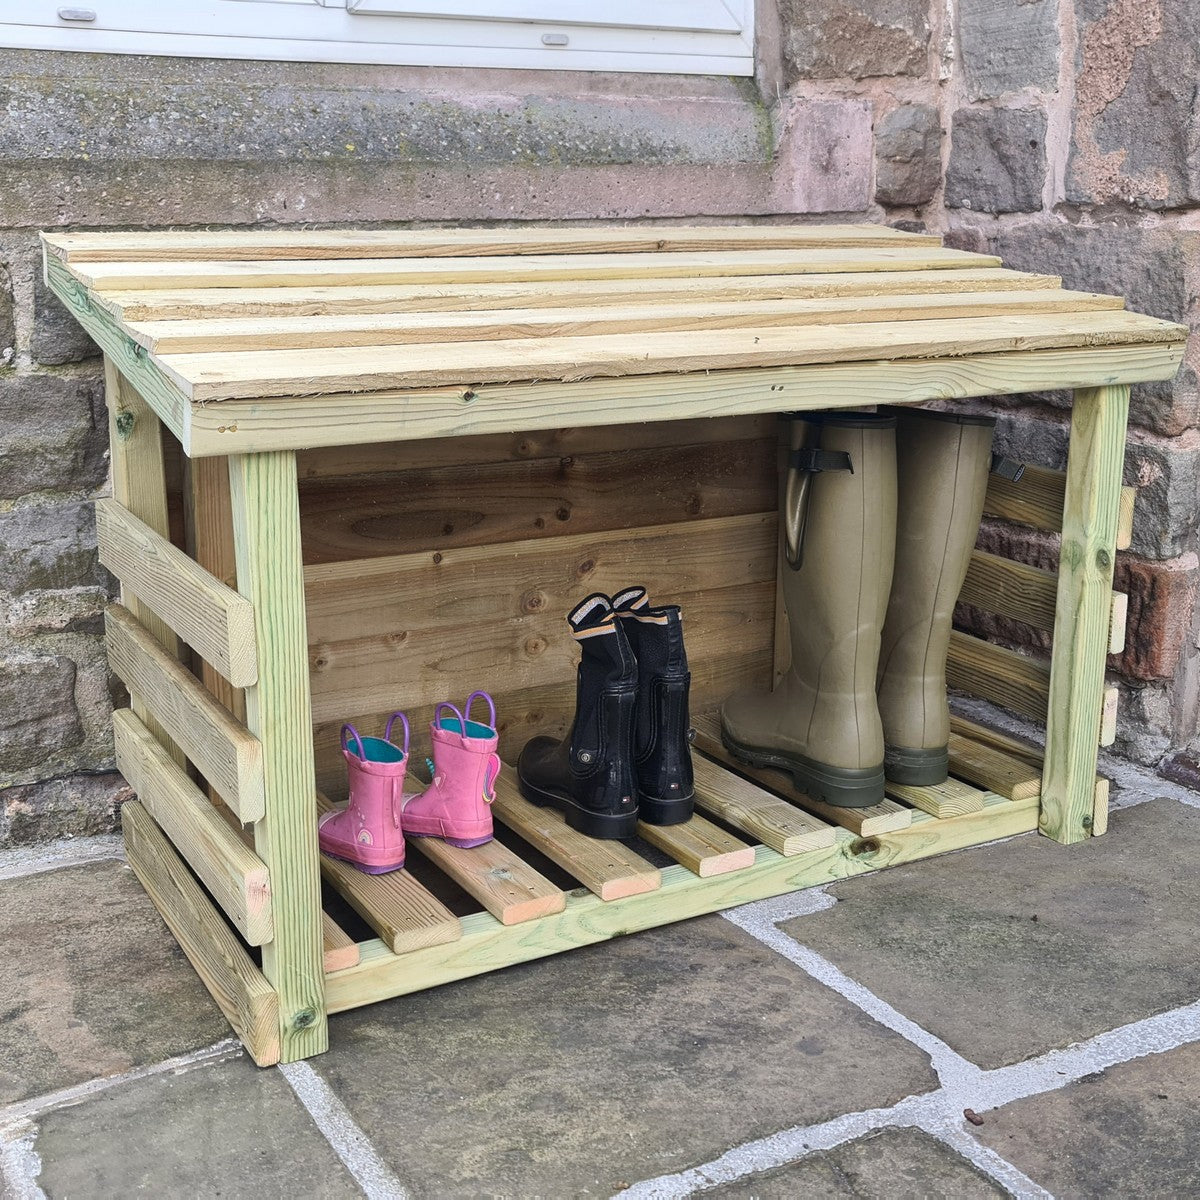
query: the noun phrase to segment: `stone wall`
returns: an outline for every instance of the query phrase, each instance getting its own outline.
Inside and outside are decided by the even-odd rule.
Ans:
[[[1194,316],[1200,287],[1200,115],[1195,110],[1197,22],[1193,0],[786,0],[759,0],[759,75],[755,80],[204,61],[0,51],[0,716],[0,846],[108,828],[125,793],[113,769],[108,721],[113,695],[101,648],[100,615],[113,583],[96,564],[90,502],[108,486],[102,374],[95,349],[40,284],[36,232],[40,228],[241,224],[704,218],[884,220],[943,233],[954,245],[994,249],[1014,266],[1061,273],[1069,286],[1124,292],[1134,308],[1179,320]],[[1121,749],[1145,762],[1200,753],[1197,735],[1197,342],[1177,383],[1137,389],[1127,472],[1141,487],[1134,547],[1118,568],[1132,599],[1129,650],[1111,665],[1124,688]],[[1004,399],[1000,438],[1016,456],[1060,466],[1066,441],[1063,396]],[[1033,562],[1053,562],[1053,545],[1008,528],[987,528],[985,538]]]

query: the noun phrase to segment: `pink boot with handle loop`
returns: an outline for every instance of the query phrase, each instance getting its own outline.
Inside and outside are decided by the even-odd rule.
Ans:
[[[486,692],[476,691],[469,696],[463,712],[450,703],[444,701],[437,706],[431,726],[433,780],[423,792],[405,797],[401,820],[406,835],[439,837],[456,847],[474,847],[490,841],[493,836],[493,823],[490,805],[494,799],[494,785],[502,764],[496,752],[498,742],[494,701]],[[489,710],[489,724],[471,721],[471,707],[477,699],[485,700]]]
[[[361,736],[351,724],[343,725],[340,736],[349,779],[349,800],[345,809],[322,815],[318,827],[320,849],[326,853],[349,862],[368,874],[380,874],[400,869],[405,863],[405,845],[401,818],[404,782],[408,761],[409,723],[404,713],[396,712],[390,716],[383,738]],[[403,749],[390,742],[392,727],[398,718],[405,729]]]

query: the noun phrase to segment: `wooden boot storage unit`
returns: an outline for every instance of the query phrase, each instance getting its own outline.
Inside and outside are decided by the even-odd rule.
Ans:
[[[1096,777],[1097,743],[1111,739],[1116,696],[1105,689],[1105,655],[1123,636],[1123,607],[1112,591],[1113,558],[1133,511],[1121,475],[1130,383],[1171,378],[1182,359],[1185,328],[1125,311],[1119,298],[1063,291],[1057,278],[1003,270],[998,260],[883,227],[749,226],[46,234],[46,281],[105,352],[114,496],[97,504],[100,556],[122,585],[106,621],[110,659],[132,700],[114,719],[118,764],[139,795],[123,809],[129,862],[256,1062],[296,1061],[327,1048],[327,1014],[745,902],[1039,828],[1062,843],[1104,832],[1108,786]],[[776,596],[779,412],[936,401],[1060,388],[1075,389],[1067,473],[1031,467],[1017,484],[992,477],[987,512],[1062,534],[1058,576],[977,551],[961,598],[1053,635],[1049,663],[955,633],[949,684],[1046,723],[1045,753],[956,719],[948,783],[930,788],[891,786],[885,803],[864,811],[825,807],[792,792],[785,775],[733,766],[721,747],[716,708],[735,687],[768,686],[788,664],[787,626]],[[509,764],[534,732],[564,732],[573,713],[575,652],[563,616],[586,593],[637,584],[683,609],[692,670],[698,815],[682,827],[648,828],[632,844],[591,841],[520,798],[511,766],[498,783],[496,841],[470,851],[413,837],[405,871],[373,877],[317,853],[316,815],[346,792],[337,732],[345,720],[376,734],[393,708],[410,714],[419,764],[434,704],[486,687],[499,703],[502,755]]]

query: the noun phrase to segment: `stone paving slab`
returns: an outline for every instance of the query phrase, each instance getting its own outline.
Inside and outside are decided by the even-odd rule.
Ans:
[[[885,1197],[889,1200],[988,1200],[1009,1194],[949,1147],[919,1129],[884,1129],[797,1162],[704,1192],[704,1197],[741,1198],[756,1200],[794,1200],[798,1197],[819,1197],[823,1200],[858,1200],[862,1197]]]
[[[1196,935],[1196,915],[1200,910],[1200,811],[1162,798],[1112,814],[1108,835],[1066,848],[1034,834],[835,884],[828,891],[840,902],[833,908],[785,923],[781,927],[976,1064],[988,1068],[1009,1064],[1192,1001],[1200,994],[1200,940]]]
[[[606,1196],[635,1181],[702,1163],[749,1139],[854,1110],[884,1105],[937,1086],[927,1056],[736,928],[714,915],[363,1009],[331,1019],[331,1051],[313,1061],[392,1170],[414,1195]]]
[[[1061,1090],[1021,1100],[985,1114],[985,1124],[972,1133],[1053,1194],[1064,1197],[1195,1196],[1200,1180],[1197,1146],[1200,1142],[1200,1045],[1193,1044],[1165,1053],[1136,1059],[1082,1079]]]
[[[220,1197],[224,1200],[268,1200],[275,1197],[309,1197],[331,1200],[361,1198],[362,1193],[278,1071],[257,1069],[245,1056],[175,1074],[163,1074],[111,1088],[86,1101],[41,1116],[33,1149],[42,1161],[38,1184],[48,1197]]]
[[[0,942],[5,960],[0,975],[0,1105],[35,1096],[202,1048],[229,1036],[230,1029],[131,872],[120,862],[104,862],[50,871],[0,882]]]

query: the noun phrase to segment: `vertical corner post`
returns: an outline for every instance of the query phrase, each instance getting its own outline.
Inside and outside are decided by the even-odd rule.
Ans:
[[[1045,758],[1039,827],[1042,833],[1064,844],[1084,840],[1093,834],[1096,771],[1125,440],[1130,395],[1128,385],[1075,390],[1072,414],[1051,665]]]
[[[262,742],[266,816],[255,825],[255,848],[270,872],[275,927],[274,940],[263,947],[263,970],[279,997],[281,1062],[295,1061],[323,1052],[328,1044],[324,978],[311,709],[296,462],[292,451],[230,456],[229,471],[238,589],[254,606],[258,653],[258,682],[245,690],[247,724]]]

